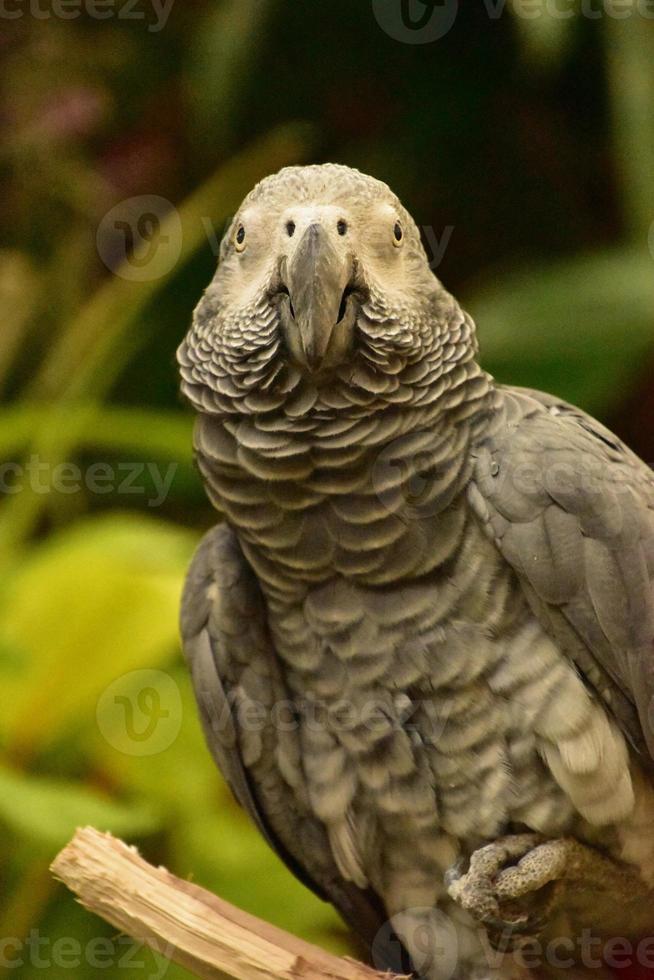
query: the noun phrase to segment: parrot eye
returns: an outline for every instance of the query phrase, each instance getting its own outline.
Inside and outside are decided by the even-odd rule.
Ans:
[[[293,237],[295,232],[296,228],[295,222],[289,221],[286,226],[286,230],[289,237]]]
[[[402,227],[400,223],[396,222],[394,226],[394,244],[397,248],[401,245],[404,236]]]
[[[240,252],[244,251],[245,245],[246,233],[243,225],[240,225],[236,233],[235,240],[235,246],[237,251]]]
[[[347,222],[342,219],[338,221],[337,226],[338,234],[341,236],[345,236],[347,232],[348,228]]]

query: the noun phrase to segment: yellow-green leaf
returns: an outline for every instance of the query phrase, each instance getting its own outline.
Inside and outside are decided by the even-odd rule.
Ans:
[[[197,539],[193,533],[154,519],[132,515],[111,515],[81,522],[49,539],[18,571],[5,592],[0,613],[0,641],[20,653],[25,668],[6,677],[0,731],[13,749],[23,755],[36,751],[57,738],[69,723],[93,719],[102,693],[122,675],[140,668],[157,668],[171,658],[177,647],[178,604],[184,575]]]

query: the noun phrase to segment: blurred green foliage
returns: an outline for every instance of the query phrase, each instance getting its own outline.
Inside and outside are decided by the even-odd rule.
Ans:
[[[0,500],[0,820],[1,938],[45,938],[38,957],[23,946],[19,968],[0,962],[0,974],[39,977],[57,939],[72,937],[83,951],[78,965],[50,967],[53,976],[95,977],[87,945],[113,931],[81,910],[48,876],[48,863],[78,825],[90,823],[137,841],[147,857],[286,928],[337,950],[349,948],[336,915],[290,878],[231,800],[204,747],[177,638],[177,610],[184,573],[198,539],[213,519],[191,462],[189,413],[179,404],[173,353],[215,263],[216,237],[255,180],[287,163],[337,158],[389,180],[433,240],[451,230],[438,272],[478,319],[484,363],[502,380],[548,388],[607,418],[648,459],[654,459],[654,296],[651,176],[654,160],[654,37],[651,24],[625,20],[547,22],[462,9],[450,35],[422,48],[386,37],[367,3],[296,4],[288,0],[179,0],[161,31],[151,33],[143,22],[21,18],[10,22],[0,47],[7,109],[3,119],[0,279],[0,457],[5,492]],[[170,268],[134,280],[132,257],[108,256],[99,234],[104,216],[121,201],[137,195],[158,195],[176,205],[161,221],[158,235],[179,240],[179,254]],[[125,472],[139,468],[138,494],[100,474]],[[158,975],[153,956],[138,951],[139,976]],[[125,947],[117,948],[110,975],[118,973]],[[171,966],[167,977],[187,975]]]

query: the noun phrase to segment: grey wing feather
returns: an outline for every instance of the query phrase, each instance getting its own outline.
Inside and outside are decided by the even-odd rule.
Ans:
[[[234,531],[222,524],[205,536],[189,570],[182,603],[181,628],[185,655],[190,667],[200,716],[209,749],[239,803],[250,815],[267,841],[297,877],[323,899],[331,901],[370,948],[386,917],[377,896],[340,878],[323,826],[302,806],[303,778],[297,736],[292,724],[274,725],[270,712],[275,705],[291,703],[279,673],[266,624],[265,606],[255,577],[241,551]],[[397,947],[388,950],[388,967],[395,970]]]
[[[607,702],[635,746],[654,758],[654,473],[605,427],[578,409],[540,392],[505,388],[503,421],[474,450],[475,473],[470,486],[470,503],[507,561],[514,569],[539,620]]]

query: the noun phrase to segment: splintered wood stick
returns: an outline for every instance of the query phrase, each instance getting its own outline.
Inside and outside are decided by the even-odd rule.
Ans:
[[[402,980],[374,970],[353,960],[332,955],[235,907],[200,887],[176,877],[163,868],[156,868],[141,858],[136,849],[111,836],[91,828],[77,830],[73,839],[60,853],[51,866],[52,873],[70,889],[84,906],[136,940],[167,956],[199,977],[211,980],[226,976],[242,980],[380,980]]]

